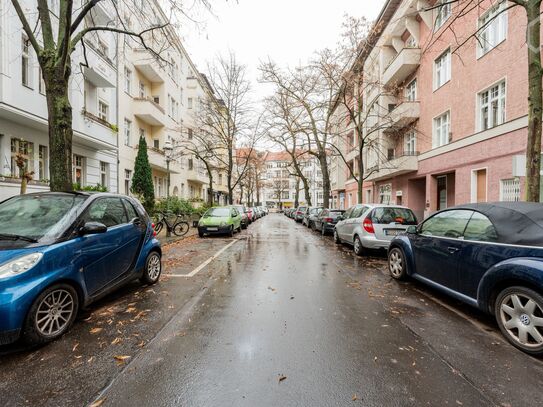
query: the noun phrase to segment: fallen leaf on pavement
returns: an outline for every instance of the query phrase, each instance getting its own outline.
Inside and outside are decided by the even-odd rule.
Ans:
[[[103,329],[104,328],[95,327],[97,328],[92,328],[89,332],[92,334],[96,334],[100,333]]]
[[[113,357],[117,362],[119,364],[124,364],[126,361],[127,360],[131,358],[131,356],[121,355],[117,355]]]
[[[89,407],[98,407],[102,406],[102,405],[105,401],[105,397],[104,399],[100,399],[95,401],[92,403],[91,403]]]
[[[125,312],[126,313],[132,313],[136,311],[136,308],[134,307],[128,307]]]
[[[120,344],[118,343],[122,342],[122,339],[120,337],[116,337],[111,343],[113,345]]]
[[[352,399],[352,401],[356,401],[358,398],[356,394],[353,394]]]
[[[73,352],[75,352],[76,348],[77,349],[79,345],[79,343],[76,343],[73,348],[72,351]]]
[[[287,377],[283,375],[280,375],[278,379],[278,381],[279,383],[287,379]]]
[[[137,347],[142,348],[145,346],[145,341],[142,340],[137,346]]]

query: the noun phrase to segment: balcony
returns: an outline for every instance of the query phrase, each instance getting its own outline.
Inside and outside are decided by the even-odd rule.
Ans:
[[[165,112],[163,108],[157,103],[150,98],[134,98],[134,105],[133,110],[136,117],[151,126],[165,126]]]
[[[416,171],[418,170],[418,152],[407,152],[399,156],[394,157],[383,163],[368,169],[365,171],[369,175],[366,180],[375,182],[387,179],[393,177]]]
[[[143,48],[137,48],[133,50],[133,64],[136,69],[148,80],[153,83],[163,83],[166,77],[166,73],[164,69],[160,66],[158,60],[147,50]]]
[[[420,48],[403,48],[390,63],[383,73],[383,84],[386,86],[390,86],[401,83],[419,67],[421,56],[421,52]]]
[[[193,168],[188,170],[187,173],[187,180],[190,182],[201,184],[206,184],[208,181],[208,176],[206,171],[202,168],[193,167]]]
[[[388,115],[389,123],[390,127],[384,130],[385,133],[390,133],[402,129],[406,127],[415,121],[420,117],[420,102],[416,101],[406,101],[396,106]]]

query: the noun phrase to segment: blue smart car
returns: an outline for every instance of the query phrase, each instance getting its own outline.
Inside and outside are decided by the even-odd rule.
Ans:
[[[409,276],[446,293],[485,312],[493,314],[504,336],[516,347],[529,354],[543,355],[543,204],[520,202],[471,204],[447,209],[433,215],[417,226],[410,226],[405,234],[394,238],[390,244],[388,256],[390,275],[396,279],[402,279]]]
[[[65,193],[47,192],[13,197],[0,203],[0,344],[6,344],[21,338],[29,343],[44,343],[58,338],[70,328],[76,318],[78,310],[131,280],[140,279],[145,285],[158,282],[161,272],[161,248],[147,214],[139,202],[129,197],[103,193]]]

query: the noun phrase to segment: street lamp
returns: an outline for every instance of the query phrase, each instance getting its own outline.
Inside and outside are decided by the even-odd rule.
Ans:
[[[170,194],[170,163],[172,159],[173,146],[171,141],[167,140],[164,144],[163,149],[164,150],[167,169],[167,198],[169,198]]]

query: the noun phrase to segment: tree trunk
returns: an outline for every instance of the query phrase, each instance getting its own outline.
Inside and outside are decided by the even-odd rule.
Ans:
[[[238,203],[242,204],[243,202],[243,185],[241,185],[240,188],[240,202]],[[230,203],[230,198],[229,201]]]
[[[321,169],[323,180],[323,208],[329,208],[329,204],[330,190],[331,189],[330,182],[330,177],[329,173],[327,157],[326,152],[319,154],[319,161]]]
[[[362,157],[363,147],[359,149],[358,178],[357,183],[357,187],[358,203],[361,204],[363,200],[363,194],[364,172],[364,163]],[[359,145],[363,146],[363,143]]]
[[[57,68],[44,76],[48,113],[49,152],[50,156],[49,166],[50,180],[50,187],[51,191],[73,191],[72,170],[72,140],[73,136],[72,123],[72,108],[68,97],[69,81],[69,73],[59,73]]]
[[[303,185],[304,190],[304,194],[307,206],[312,206],[312,202],[310,192],[310,187],[309,183],[305,177],[301,177]]]
[[[528,128],[526,159],[526,200],[530,202],[540,202],[540,197],[541,144],[542,130],[542,71],[540,46],[541,42],[540,33],[540,12],[541,0],[529,0],[526,6],[528,24],[527,28],[529,97]]]
[[[209,206],[213,206],[214,201],[213,197],[214,193],[213,186],[213,176],[212,171],[206,164],[206,170],[207,168],[209,182],[208,195],[208,200],[207,198],[208,204]]]
[[[300,187],[299,189],[300,179],[298,178],[297,177],[295,187],[296,190],[295,195],[295,199],[294,206],[296,209],[299,205],[299,197]]]

